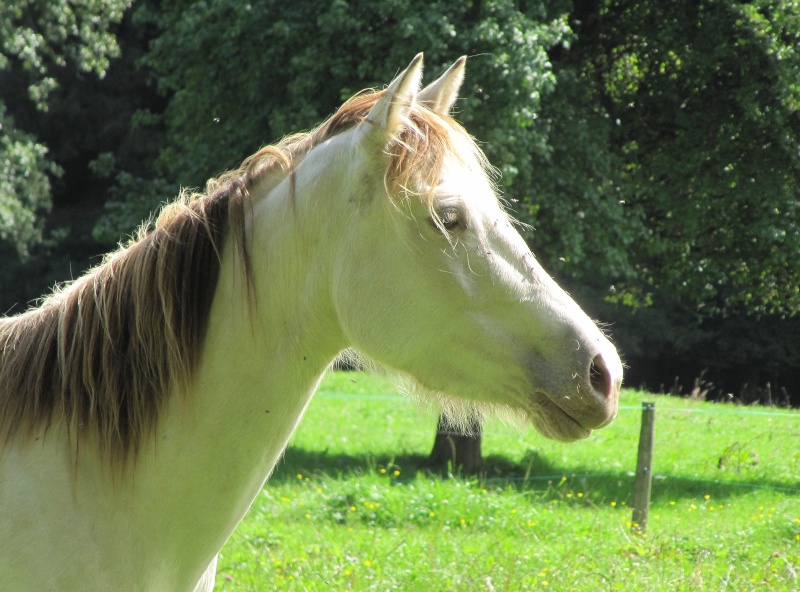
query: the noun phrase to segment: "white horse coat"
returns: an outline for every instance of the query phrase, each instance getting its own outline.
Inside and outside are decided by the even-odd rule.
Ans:
[[[115,269],[77,281],[36,310],[0,322],[0,408],[18,419],[0,424],[0,589],[13,591],[212,590],[217,555],[270,474],[328,366],[343,349],[353,348],[369,359],[409,376],[444,401],[457,399],[521,413],[544,435],[566,441],[582,438],[615,418],[623,369],[615,349],[598,328],[541,268],[501,207],[478,148],[448,115],[462,81],[465,59],[460,59],[438,80],[419,92],[423,63],[421,55],[382,92],[363,96],[344,106],[332,124],[302,140],[267,150],[271,166],[252,161],[237,173],[247,196],[241,225],[249,259],[243,259],[229,228],[219,257],[217,279],[189,379],[172,376],[156,413],[147,397],[131,408],[109,403],[108,419],[99,420],[114,393],[94,392],[103,379],[101,370],[84,369],[88,403],[77,412],[69,401],[76,393],[68,367],[52,382],[66,394],[45,413],[19,401],[50,398],[47,373],[70,355],[66,336],[74,319],[64,312],[52,339],[37,341],[52,361],[37,384],[20,386],[25,368],[37,361],[17,359],[43,317],[82,290],[111,299],[126,265],[121,258],[108,260]],[[108,351],[92,353],[110,364],[135,364],[114,348],[119,337],[104,318],[96,322]],[[181,310],[178,304],[150,329],[126,329],[125,343],[158,338]],[[146,249],[153,236],[144,236],[129,249]],[[179,266],[163,273],[165,283],[182,273]],[[139,406],[151,416],[153,425],[138,420]],[[180,218],[179,212],[163,223],[164,233]],[[91,318],[76,329],[88,334]],[[182,348],[170,346],[170,355],[180,357]]]

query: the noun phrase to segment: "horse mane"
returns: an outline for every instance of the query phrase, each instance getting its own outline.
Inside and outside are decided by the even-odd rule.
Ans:
[[[360,93],[344,104],[333,116],[311,132],[289,136],[276,145],[264,147],[245,160],[239,168],[209,181],[203,193],[183,191],[177,200],[164,206],[154,221],[144,223],[133,237],[83,276],[54,290],[39,306],[17,316],[0,319],[0,450],[19,436],[31,437],[61,422],[77,446],[87,436],[97,443],[101,456],[117,467],[134,458],[144,440],[153,433],[168,394],[175,388],[187,394],[201,354],[225,246],[233,241],[245,280],[252,290],[250,256],[247,246],[245,219],[251,189],[266,177],[280,171],[293,177],[295,162],[320,142],[359,124],[384,91]],[[471,145],[479,158],[483,155],[455,121],[416,106],[411,113],[409,124],[391,144],[385,182],[390,194],[415,186],[434,187],[438,182],[446,153]]]

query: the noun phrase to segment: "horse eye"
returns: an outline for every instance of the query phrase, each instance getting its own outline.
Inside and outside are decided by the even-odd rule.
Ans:
[[[441,211],[438,215],[438,219],[439,225],[434,222],[434,226],[440,226],[449,231],[458,227],[460,223],[460,219],[458,211],[452,207]]]

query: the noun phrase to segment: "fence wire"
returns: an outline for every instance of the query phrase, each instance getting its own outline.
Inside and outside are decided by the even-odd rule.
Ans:
[[[626,473],[574,473],[564,474],[513,476],[490,478],[469,477],[477,482],[484,483],[556,482],[586,479],[609,478],[634,479],[635,473],[631,471]],[[800,488],[785,487],[762,483],[753,483],[703,478],[680,475],[654,473],[653,478],[658,481],[671,480],[679,480],[721,486],[729,486],[776,491],[800,495]],[[751,409],[698,409],[686,407],[670,408],[661,406],[657,413],[683,413],[716,414],[786,418],[800,421],[800,413],[793,413],[789,411],[771,411]],[[413,401],[407,396],[396,394],[358,394],[321,390],[316,393],[315,397],[334,399],[403,401],[409,403]],[[641,411],[643,405],[623,405],[619,406],[619,411]],[[292,478],[269,480],[276,483],[292,481]]]
[[[780,417],[792,418],[800,421],[800,414],[794,413],[790,411],[767,411],[748,409],[705,409],[683,408],[667,408],[659,407],[659,413],[675,413],[682,412],[686,413],[742,415]],[[344,393],[320,390],[314,395],[317,397],[339,399],[370,400],[394,400],[399,401],[412,402],[410,398],[404,395],[370,394],[362,394]],[[619,405],[619,411],[641,411],[641,405]]]

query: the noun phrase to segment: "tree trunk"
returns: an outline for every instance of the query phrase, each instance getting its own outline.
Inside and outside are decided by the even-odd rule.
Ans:
[[[449,470],[471,475],[477,473],[481,467],[481,441],[482,427],[480,421],[474,419],[468,427],[466,433],[455,429],[443,414],[438,419],[437,432],[432,450],[428,460],[432,466],[445,468],[449,466]]]

